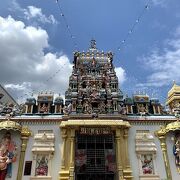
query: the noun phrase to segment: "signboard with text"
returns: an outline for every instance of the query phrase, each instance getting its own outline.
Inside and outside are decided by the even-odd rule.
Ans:
[[[83,135],[83,134],[86,135],[105,135],[112,134],[112,132],[110,128],[108,127],[99,127],[101,128],[97,127],[80,127],[80,129],[79,133]]]

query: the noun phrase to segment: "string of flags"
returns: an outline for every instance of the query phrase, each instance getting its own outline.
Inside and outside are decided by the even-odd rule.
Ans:
[[[67,29],[68,33],[69,34],[71,39],[72,39],[74,44],[74,48],[77,49],[78,48],[76,40],[76,38],[72,33],[66,17],[59,3],[59,0],[56,0],[56,3],[60,12],[60,14],[63,19]],[[53,79],[56,75],[57,74],[61,71],[62,68],[59,68],[54,74],[47,79],[46,78],[46,82],[47,82]],[[67,63],[64,64],[60,66],[63,66]]]
[[[45,83],[46,83],[53,79],[54,77],[55,79],[55,77],[61,70],[66,64],[65,62],[64,64],[60,65],[61,67],[53,74],[47,78],[44,82]],[[32,90],[32,91],[27,92],[22,95],[17,97],[17,100],[20,100],[30,96],[33,96],[35,91],[36,90]]]
[[[33,96],[34,92],[34,90],[32,91],[27,92],[20,96],[17,96],[17,101],[20,100],[24,99],[26,97]]]
[[[66,63],[63,64],[59,66],[62,66],[53,74],[51,75],[53,76],[51,76],[44,81],[47,82],[51,80],[61,71],[62,67],[66,65]]]
[[[139,22],[141,22],[141,20],[146,12],[150,7],[150,1],[152,0],[148,0],[146,4],[143,8],[143,9],[140,13],[135,21],[132,25],[130,29],[128,31],[125,37],[121,42],[119,47],[118,48],[119,52],[121,50],[122,46],[124,46],[128,39],[134,31]]]
[[[73,40],[74,48],[76,49],[78,48],[75,37],[72,33],[70,27],[63,11],[60,5],[58,0],[56,0],[56,3],[60,12],[61,17],[62,17],[66,27],[69,35],[72,40]],[[63,64],[57,71],[46,79],[45,82],[46,83],[53,79],[61,70],[62,68],[65,64]],[[28,92],[26,93],[25,93],[22,95],[18,97],[17,98],[17,99],[21,99],[26,97],[30,95],[33,96],[34,92]]]
[[[140,13],[135,21],[132,25],[125,37],[121,42],[121,44],[118,48],[119,52],[121,49],[121,45],[124,45],[128,39],[130,35],[134,32],[134,30],[138,24],[141,20],[145,13],[149,8],[150,6],[150,1],[152,0],[148,0],[144,7],[143,6],[143,10]],[[63,18],[67,28],[69,34],[71,38],[75,40],[75,36],[73,36],[71,32],[70,27],[68,24],[67,20],[64,13],[63,12],[61,7],[59,3],[59,0],[56,0],[56,2],[60,11],[61,15]],[[56,74],[57,74],[62,70],[60,69],[47,79],[46,82],[47,82],[54,78]],[[77,44],[74,40],[75,49],[77,48]]]
[[[74,46],[74,48],[75,50],[79,48],[78,47],[76,40],[76,36],[74,35],[73,34],[69,25],[66,17],[60,5],[59,0],[56,0],[56,3],[60,12],[61,17],[62,17],[66,27],[68,33],[73,42]]]
[[[135,28],[138,24],[144,15],[146,11],[147,10],[148,10],[150,6],[150,1],[152,0],[148,0],[148,1],[144,7],[143,8],[143,9],[138,16],[136,20],[132,25],[130,29],[126,35],[124,39],[124,40],[120,43],[125,44],[130,35],[133,33]],[[59,0],[56,0],[57,5],[60,11],[60,14],[64,20],[67,30],[70,36],[73,40],[74,46],[75,44],[75,49],[77,48],[77,44],[75,40],[75,36],[72,35],[70,27],[68,24],[67,20],[59,3]],[[61,68],[59,68],[54,74],[47,79],[46,78],[46,82],[47,82],[53,79],[61,70]],[[118,47],[118,50],[120,50],[120,47]],[[62,66],[66,65],[64,64],[62,65],[60,66]]]

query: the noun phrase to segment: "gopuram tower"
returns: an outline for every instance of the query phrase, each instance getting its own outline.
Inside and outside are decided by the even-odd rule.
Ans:
[[[103,52],[99,52],[96,47],[96,41],[91,39],[90,49],[86,52],[74,52],[74,64],[72,74],[69,79],[69,87],[65,95],[66,101],[66,105],[72,104],[71,113],[74,114],[87,114],[97,116],[100,114],[118,114],[122,109],[123,95],[118,86],[118,78],[116,75],[113,64],[113,56],[112,52],[105,53]]]

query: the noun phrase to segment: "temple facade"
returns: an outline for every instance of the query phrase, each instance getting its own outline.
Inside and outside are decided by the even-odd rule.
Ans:
[[[176,180],[180,179],[180,124],[179,120],[180,108],[180,87],[174,82],[172,87],[167,96],[167,102],[168,110],[164,108],[156,98],[151,98],[146,94],[137,93],[129,97],[124,95],[119,85],[118,80],[113,63],[113,53],[100,51],[96,47],[96,40],[90,41],[90,48],[85,52],[75,52],[74,56],[72,73],[69,78],[69,85],[65,95],[65,101],[61,96],[56,97],[52,92],[42,92],[38,94],[37,98],[32,97],[28,98],[23,106],[13,106],[7,103],[1,104],[0,111],[0,175],[1,179],[24,180]]]

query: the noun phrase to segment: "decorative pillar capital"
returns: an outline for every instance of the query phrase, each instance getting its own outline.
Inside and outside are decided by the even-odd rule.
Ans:
[[[29,136],[33,135],[32,134],[30,130],[27,126],[23,126],[25,127],[22,127],[21,134],[22,139],[23,138],[27,138],[28,140]]]
[[[125,128],[124,131],[124,138],[128,138],[128,133],[129,129]]]
[[[67,129],[65,128],[61,128],[61,135],[64,140],[67,136]]]
[[[70,135],[73,140],[75,137],[75,129],[71,129],[71,131]]]
[[[166,132],[166,127],[165,126],[161,126],[159,130],[155,131],[155,134],[158,138],[163,137],[166,135],[167,131]]]
[[[120,139],[121,137],[121,129],[117,128],[115,132],[115,135],[116,139]]]

